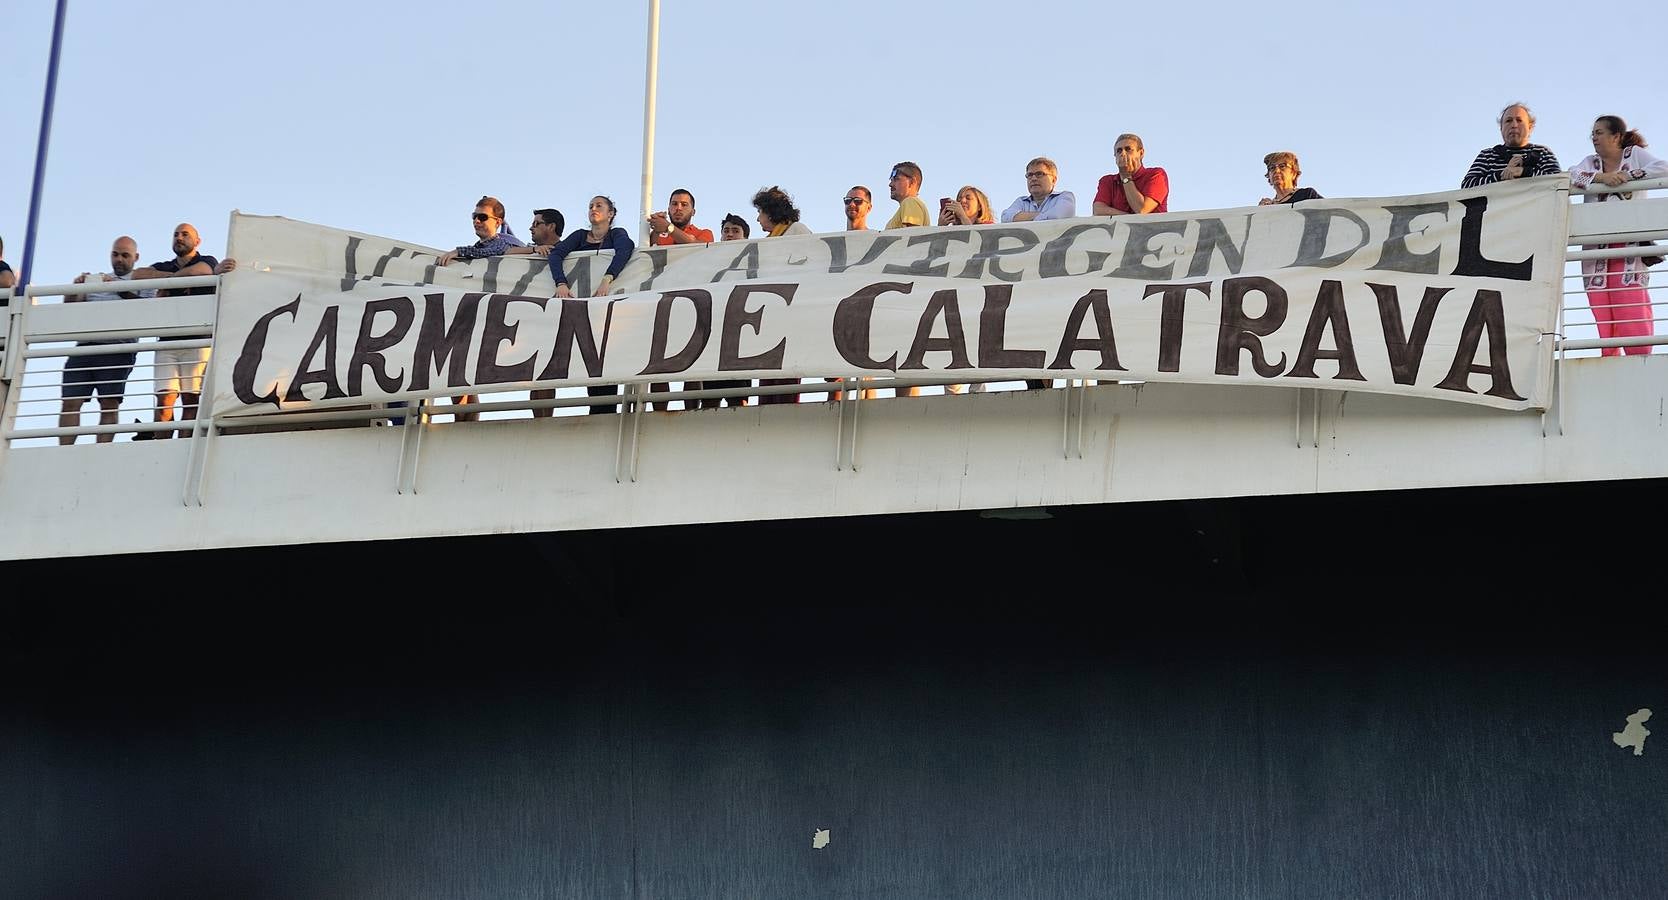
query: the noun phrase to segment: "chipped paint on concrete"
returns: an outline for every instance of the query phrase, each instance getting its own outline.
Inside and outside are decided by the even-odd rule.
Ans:
[[[1612,740],[1620,748],[1632,748],[1634,756],[1642,756],[1645,740],[1651,732],[1642,724],[1650,719],[1652,712],[1649,708],[1642,708],[1626,718],[1627,724],[1622,731],[1613,733]]]

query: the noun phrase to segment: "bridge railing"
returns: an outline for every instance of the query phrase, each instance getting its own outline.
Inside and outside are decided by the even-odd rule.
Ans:
[[[157,350],[206,347],[215,322],[217,295],[80,303],[54,300],[113,290],[109,283],[28,286],[21,296],[6,288],[0,295],[11,299],[0,325],[0,443],[42,446],[90,435],[107,440],[125,433],[135,438],[202,434],[211,415],[212,385],[203,385],[201,414],[196,421],[159,421],[156,394],[148,389]],[[464,405],[437,398],[416,398],[397,404],[245,417],[231,427],[239,431],[414,424],[472,418],[583,414],[593,410],[650,411],[790,400],[876,399],[900,391],[927,393],[1019,389],[1023,382],[968,383],[963,380],[882,378],[833,382],[817,380],[720,388],[674,382],[664,385],[629,385],[595,396],[583,388],[556,389],[553,396],[534,398],[526,391],[485,394]],[[1581,201],[1609,194],[1668,188],[1668,177],[1612,186],[1571,191],[1569,243],[1556,346],[1557,357],[1645,353],[1668,340],[1656,325],[1668,316],[1668,288],[1616,286],[1588,287],[1581,270],[1582,262],[1625,260],[1668,253],[1668,199],[1637,198],[1624,202]],[[135,367],[123,387],[116,423],[100,425],[98,404],[90,402],[64,413],[63,384],[72,358],[113,353],[135,353]],[[218,275],[137,282],[146,289],[219,287]],[[77,346],[77,341],[110,340],[121,343]]]
[[[1598,200],[1609,195],[1668,188],[1668,177],[1628,182],[1620,187],[1594,185],[1584,190],[1573,189],[1569,225],[1569,247],[1561,310],[1558,348],[1561,358],[1567,355],[1649,353],[1651,346],[1668,343],[1668,334],[1658,334],[1657,323],[1668,317],[1668,295],[1662,286],[1622,285],[1624,272],[1607,273],[1603,270],[1615,260],[1614,268],[1626,269],[1628,260],[1668,254],[1668,244],[1649,246],[1652,241],[1668,241],[1668,199],[1637,198],[1624,202]],[[1581,264],[1595,262],[1606,279],[1604,286],[1589,287]]]

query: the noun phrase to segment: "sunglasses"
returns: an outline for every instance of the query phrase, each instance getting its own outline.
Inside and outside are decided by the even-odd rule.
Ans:
[[[864,198],[856,197],[844,197],[843,201],[845,205],[859,205],[864,202]]]
[[[473,220],[477,222],[485,222],[495,217],[488,214],[478,213],[472,213]]]
[[[1038,170],[1036,171],[1030,171],[1025,173],[1026,178],[1040,177],[1044,177],[1048,175],[1047,171]]]

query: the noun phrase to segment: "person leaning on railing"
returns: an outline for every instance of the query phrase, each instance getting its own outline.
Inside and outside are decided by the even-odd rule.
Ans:
[[[757,191],[751,201],[757,212],[757,220],[767,237],[777,237],[787,235],[811,234],[810,229],[800,221],[801,213],[794,204],[792,198],[777,185]],[[799,394],[769,394],[760,396],[759,405],[795,404],[799,402]],[[781,379],[759,379],[760,387],[796,385],[801,381],[796,378]]]
[[[1051,158],[1037,157],[1027,163],[1024,171],[1027,193],[1016,199],[1000,216],[1000,221],[1005,223],[1074,218],[1076,214],[1074,193],[1070,191],[1057,191],[1058,166]]]
[[[574,230],[548,253],[549,270],[556,284],[555,293],[557,298],[570,299],[574,296],[563,267],[564,259],[573,252],[611,250],[614,255],[591,295],[600,298],[608,294],[615,280],[626,265],[635,249],[635,243],[625,229],[612,226],[618,212],[612,199],[598,194],[588,204],[587,212],[588,228]],[[612,385],[588,386],[587,392],[591,397],[618,395],[618,388]],[[592,405],[589,410],[591,414],[620,412],[617,405]]]
[[[89,399],[95,399],[99,407],[99,425],[115,426],[127,381],[136,360],[136,351],[68,356],[62,375],[60,428],[73,428],[79,425],[81,409]],[[75,284],[129,281],[140,255],[134,238],[124,235],[114,240],[110,252],[111,274],[85,273],[76,277]],[[65,295],[65,303],[135,300],[155,295],[153,291],[110,291]],[[127,342],[119,337],[78,341],[78,347],[122,344]],[[60,445],[73,445],[78,438],[73,433],[59,437]],[[95,442],[108,443],[114,440],[114,433],[97,433]]]
[[[1056,190],[1058,179],[1058,166],[1051,158],[1039,156],[1028,162],[1024,171],[1027,193],[1019,197],[1002,212],[1000,219],[1003,223],[1068,219],[1076,216],[1074,192]],[[1052,385],[1051,379],[1025,379],[1027,389],[1045,389]]]
[[[477,238],[475,243],[458,247],[440,254],[435,264],[444,267],[458,260],[472,260],[506,255],[511,250],[524,247],[524,243],[510,230],[503,204],[496,198],[488,195],[480,198],[474,207],[471,216],[473,231]],[[476,403],[479,398],[477,394],[467,393],[451,397],[454,406],[464,406]],[[479,421],[479,412],[459,412],[454,415],[454,422]]]
[[[546,256],[562,238],[566,222],[561,212],[554,208],[535,209],[529,229],[531,244],[506,250],[505,255],[531,255]],[[530,400],[554,400],[555,389],[535,389],[530,392]],[[554,416],[554,408],[536,408],[531,411],[534,418]]]
[[[204,347],[153,351],[153,379],[157,400],[156,423],[174,422],[174,402],[178,399],[182,421],[194,421],[197,416],[204,372],[210,356],[210,348]],[[179,223],[173,232],[171,247],[176,257],[133,270],[132,280],[160,279],[228,273],[236,268],[236,261],[229,258],[223,261],[196,252],[202,241],[198,230],[190,223]],[[215,294],[215,287],[204,286],[184,289],[164,289],[157,291],[157,297]],[[144,432],[150,438],[163,439],[175,437],[175,430]],[[181,335],[174,339],[211,338],[210,333],[197,335]]]
[[[1641,257],[1581,260],[1588,301],[1601,338],[1648,336],[1654,333],[1653,313],[1648,290],[1649,268]],[[1632,181],[1668,176],[1668,163],[1645,151],[1646,141],[1638,131],[1629,129],[1622,118],[1605,114],[1594,121],[1590,136],[1594,152],[1569,169],[1572,187],[1580,190],[1596,184],[1615,188]],[[1583,202],[1630,201],[1637,192],[1624,192],[1585,194]],[[1650,354],[1651,346],[1603,347],[1603,356]],[[1609,244],[1609,249],[1639,245]]]

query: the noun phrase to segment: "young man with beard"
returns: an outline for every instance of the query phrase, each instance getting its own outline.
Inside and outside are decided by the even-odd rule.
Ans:
[[[210,355],[209,347],[154,351],[153,377],[157,398],[156,423],[174,422],[174,402],[179,401],[181,421],[194,421],[197,415],[204,371]],[[223,262],[197,252],[201,240],[198,230],[190,223],[181,223],[174,229],[171,247],[176,257],[133,270],[131,279],[139,280],[221,274],[234,270],[236,262],[230,258]],[[157,297],[213,294],[216,288],[204,286],[195,288],[158,290]],[[170,430],[153,433],[157,439],[173,438],[177,432]],[[177,339],[210,338],[211,334],[173,336]]]

